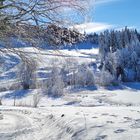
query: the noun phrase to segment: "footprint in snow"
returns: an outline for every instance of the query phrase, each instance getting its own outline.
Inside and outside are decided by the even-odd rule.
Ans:
[[[90,127],[92,128],[101,128],[105,126],[103,125],[96,125],[94,126]]]
[[[124,117],[124,119],[128,120],[132,120],[132,118],[128,117]]]
[[[135,123],[130,126],[132,129],[139,129],[140,127],[140,123]]]
[[[140,119],[137,119],[134,121],[139,122],[140,122]]]
[[[131,128],[136,129],[140,128],[140,119],[136,119],[134,123],[130,126]]]
[[[94,116],[91,118],[95,118],[95,119],[99,117]]]
[[[109,115],[116,118],[117,117],[119,116],[113,114],[111,115]]]
[[[108,135],[100,135],[102,136],[98,136],[94,139],[97,140],[103,140],[108,137],[106,136]]]
[[[110,114],[106,113],[104,113],[100,115],[104,116],[108,116]]]
[[[128,123],[132,121],[133,119],[129,117],[122,117],[126,120],[121,123]]]
[[[132,121],[127,120],[125,121],[119,123],[130,123]]]
[[[115,133],[122,133],[126,131],[125,129],[118,129],[113,132]]]
[[[108,123],[113,124],[115,122],[111,121],[105,121]]]

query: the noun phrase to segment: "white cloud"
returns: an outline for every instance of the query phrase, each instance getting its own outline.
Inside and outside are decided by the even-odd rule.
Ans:
[[[76,25],[72,28],[78,29],[77,30],[81,33],[82,33],[86,32],[87,34],[96,32],[100,32],[107,29],[113,28],[113,26],[106,23],[92,22],[88,23],[87,23]]]

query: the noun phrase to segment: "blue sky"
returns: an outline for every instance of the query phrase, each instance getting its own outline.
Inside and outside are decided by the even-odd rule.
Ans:
[[[93,11],[93,17],[92,17],[94,22],[101,22],[109,24],[113,26],[120,27],[126,26],[131,27],[139,28],[140,30],[140,0],[97,0],[97,3],[94,7],[92,13]]]
[[[80,27],[77,27],[81,30],[87,30],[87,32],[96,32],[101,31],[107,29],[120,29],[126,26],[130,28],[138,28],[136,29],[140,30],[140,0],[88,0],[86,1],[90,1],[92,6],[90,6],[90,11],[89,15],[91,18],[87,23],[83,23],[82,29],[81,29],[81,25]],[[89,22],[91,23],[88,23]]]

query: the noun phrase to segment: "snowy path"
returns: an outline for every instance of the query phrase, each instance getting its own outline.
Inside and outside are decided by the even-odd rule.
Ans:
[[[31,125],[29,121],[26,119],[28,118],[26,118],[21,115],[14,113],[3,113],[4,117],[3,115],[4,119],[4,120],[1,124],[0,122],[1,125],[0,132],[3,133],[6,131],[10,131],[9,132],[22,129],[28,127],[32,126]]]
[[[23,112],[21,114],[21,111],[9,109],[4,109],[0,110],[0,111],[3,117],[4,118],[0,120],[0,139],[3,140],[10,140],[12,138],[14,139],[15,138],[19,135],[29,132],[32,128],[32,120],[26,116],[25,116]]]
[[[140,136],[140,109],[137,107],[91,107],[93,108],[87,107],[51,107],[35,109],[31,108],[14,108],[10,108],[12,109],[0,108],[0,111],[3,115],[3,120],[0,120],[0,140],[39,140],[113,140],[125,140],[123,139],[139,140]]]
[[[52,114],[49,113],[53,111],[49,111],[48,113],[47,109],[41,111],[35,109],[35,110],[31,108],[27,109],[21,108],[15,108],[7,109],[4,108],[0,109],[0,111],[1,115],[2,113],[3,119],[0,120],[0,140],[26,140],[24,139],[31,140],[31,139],[38,140],[44,140],[48,139],[52,140],[64,138],[65,139],[69,139],[72,133],[72,131],[70,127],[66,125],[65,121],[62,121],[61,116],[59,117],[61,118],[57,118]],[[54,132],[55,130],[55,134]]]

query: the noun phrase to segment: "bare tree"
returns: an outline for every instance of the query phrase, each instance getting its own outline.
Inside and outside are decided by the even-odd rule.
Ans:
[[[10,38],[14,37],[19,39],[23,42],[29,43],[29,45],[34,47],[39,46],[38,44],[43,41],[44,41],[46,34],[45,34],[47,29],[46,28],[48,24],[56,24],[58,26],[66,25],[66,28],[69,23],[69,25],[75,21],[71,20],[70,21],[69,13],[74,12],[78,13],[82,15],[83,15],[86,8],[87,7],[86,0],[20,0],[16,1],[12,0],[0,0],[0,41],[4,42],[7,49],[8,48],[13,48],[14,44],[12,44]],[[68,32],[66,33],[70,34],[63,39],[68,41],[69,42],[74,40],[69,38],[69,37],[74,38],[72,36],[77,36],[76,34],[78,33],[74,32],[75,35],[72,35],[72,33],[73,32]],[[64,33],[61,34],[59,33],[60,36],[64,36]],[[61,42],[63,42],[61,38]]]
[[[1,19],[5,20],[9,20],[13,22],[20,23],[27,23],[39,25],[49,23],[59,23],[64,22],[64,18],[61,14],[65,11],[62,10],[74,9],[76,12],[80,12],[79,11],[84,13],[85,8],[85,4],[86,0],[25,0],[20,0],[16,1],[12,0],[1,0],[0,6],[1,12]]]
[[[43,40],[47,41],[45,37],[47,33],[47,27],[50,23],[59,26],[65,25],[67,27],[68,23],[69,25],[74,21],[70,21],[67,15],[69,14],[66,14],[63,17],[63,13],[69,13],[72,9],[73,12],[77,12],[82,15],[83,14],[86,7],[85,4],[86,0],[0,0],[0,45],[3,44],[4,48],[0,48],[0,52],[5,53],[3,54],[10,53],[8,52],[13,53],[17,55],[21,58],[21,65],[20,72],[21,80],[23,84],[23,88],[26,89],[30,88],[35,71],[34,65],[35,66],[37,64],[33,64],[31,60],[30,62],[30,57],[26,57],[26,55],[21,49],[15,48],[15,44],[11,41],[14,38],[26,43],[30,46],[35,47],[39,46],[40,42],[45,41]],[[67,32],[69,33],[73,36],[78,35],[75,31],[75,35],[73,35],[73,32]],[[68,42],[71,42],[73,40],[69,39],[68,38]]]

